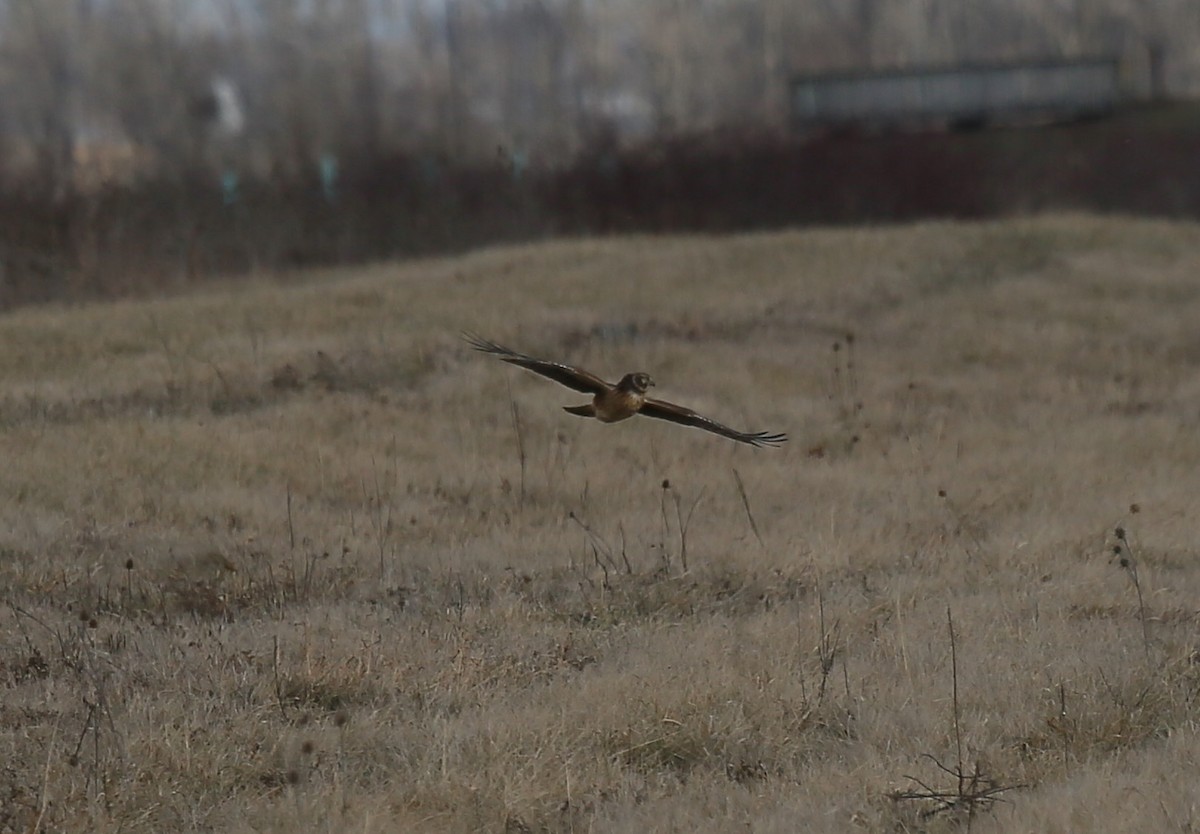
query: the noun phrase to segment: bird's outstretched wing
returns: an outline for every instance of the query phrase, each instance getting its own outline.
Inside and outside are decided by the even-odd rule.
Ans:
[[[701,415],[690,409],[668,402],[652,399],[646,399],[639,412],[643,415],[709,431],[733,440],[758,447],[777,446],[787,440],[786,434],[762,432],[741,432]]]
[[[540,359],[516,352],[503,346],[470,333],[462,333],[463,337],[474,349],[496,357],[506,362],[532,371],[580,393],[597,394],[610,390],[613,386],[591,373],[575,367],[552,361]]]

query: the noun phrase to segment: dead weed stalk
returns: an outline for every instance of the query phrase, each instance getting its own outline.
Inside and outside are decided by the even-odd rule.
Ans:
[[[766,550],[766,545],[761,535],[753,513],[744,483],[737,469],[733,467],[732,471],[743,507],[752,531],[757,541],[764,551]]]
[[[1138,570],[1138,560],[1126,530],[1123,526],[1117,526],[1113,532],[1118,542],[1112,547],[1112,551],[1120,566],[1130,578],[1136,592],[1144,653],[1148,666],[1152,662],[1147,618],[1143,593]]]
[[[953,767],[948,766],[931,754],[922,755],[955,781],[950,789],[938,789],[911,775],[905,777],[920,788],[893,792],[888,795],[894,802],[919,801],[929,805],[921,814],[922,818],[929,818],[944,812],[966,814],[966,830],[970,831],[974,819],[980,812],[988,810],[998,801],[1003,801],[1001,794],[1024,786],[1020,785],[1002,785],[985,773],[977,760],[969,770],[965,762],[961,727],[957,659],[957,644],[950,607],[947,607],[947,620],[951,650],[952,672],[952,720],[955,745],[955,761]]]

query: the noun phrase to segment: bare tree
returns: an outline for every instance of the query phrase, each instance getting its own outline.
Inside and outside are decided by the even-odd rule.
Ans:
[[[0,44],[0,63],[3,67],[5,84],[4,95],[8,119],[14,128],[28,138],[34,151],[33,172],[36,182],[54,196],[62,197],[72,189],[75,139],[79,120],[79,82],[82,45],[81,26],[88,6],[85,0],[8,0],[3,38]]]
[[[1142,54],[1147,89],[1181,91],[1200,88],[1200,54],[1190,33],[1200,26],[1200,4],[1186,0],[685,0],[131,0],[0,0],[0,116],[10,143],[34,149],[32,168],[48,191],[61,194],[72,186],[79,137],[111,131],[153,154],[165,171],[182,171],[233,163],[292,175],[307,170],[326,151],[376,156],[391,151],[433,150],[451,158],[490,158],[498,145],[550,162],[566,160],[583,147],[624,135],[645,138],[649,132],[693,132],[728,125],[778,127],[785,118],[787,80],[791,74],[849,68],[1098,54]],[[234,142],[213,139],[214,78],[227,78],[245,102],[245,132]]]

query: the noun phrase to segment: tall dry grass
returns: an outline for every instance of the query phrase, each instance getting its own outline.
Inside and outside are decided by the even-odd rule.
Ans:
[[[1197,825],[1198,570],[1195,544],[1200,448],[1200,232],[1192,225],[1057,215],[1015,221],[724,237],[618,238],[499,249],[459,258],[298,275],[160,301],[22,311],[0,319],[0,496],[0,831],[949,831],[1189,830]],[[789,431],[784,450],[757,450],[650,419],[605,426],[562,413],[575,394],[471,352],[456,336],[463,328],[613,376],[640,368],[655,373],[660,393],[745,428]],[[994,806],[972,800],[937,762],[1008,790]],[[954,674],[946,609],[955,629]]]

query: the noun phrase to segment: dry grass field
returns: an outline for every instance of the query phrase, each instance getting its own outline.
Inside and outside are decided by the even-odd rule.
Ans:
[[[1200,227],[1129,219],[1057,216],[989,223],[704,237],[602,239],[496,249],[462,257],[358,270],[273,276],[188,297],[14,312],[0,319],[0,832],[797,832],[1198,832],[1200,817]],[[783,449],[756,449],[645,417],[607,426],[563,413],[584,397],[468,349],[463,329],[614,377],[635,369],[655,374],[655,392],[745,429],[789,432]]]

